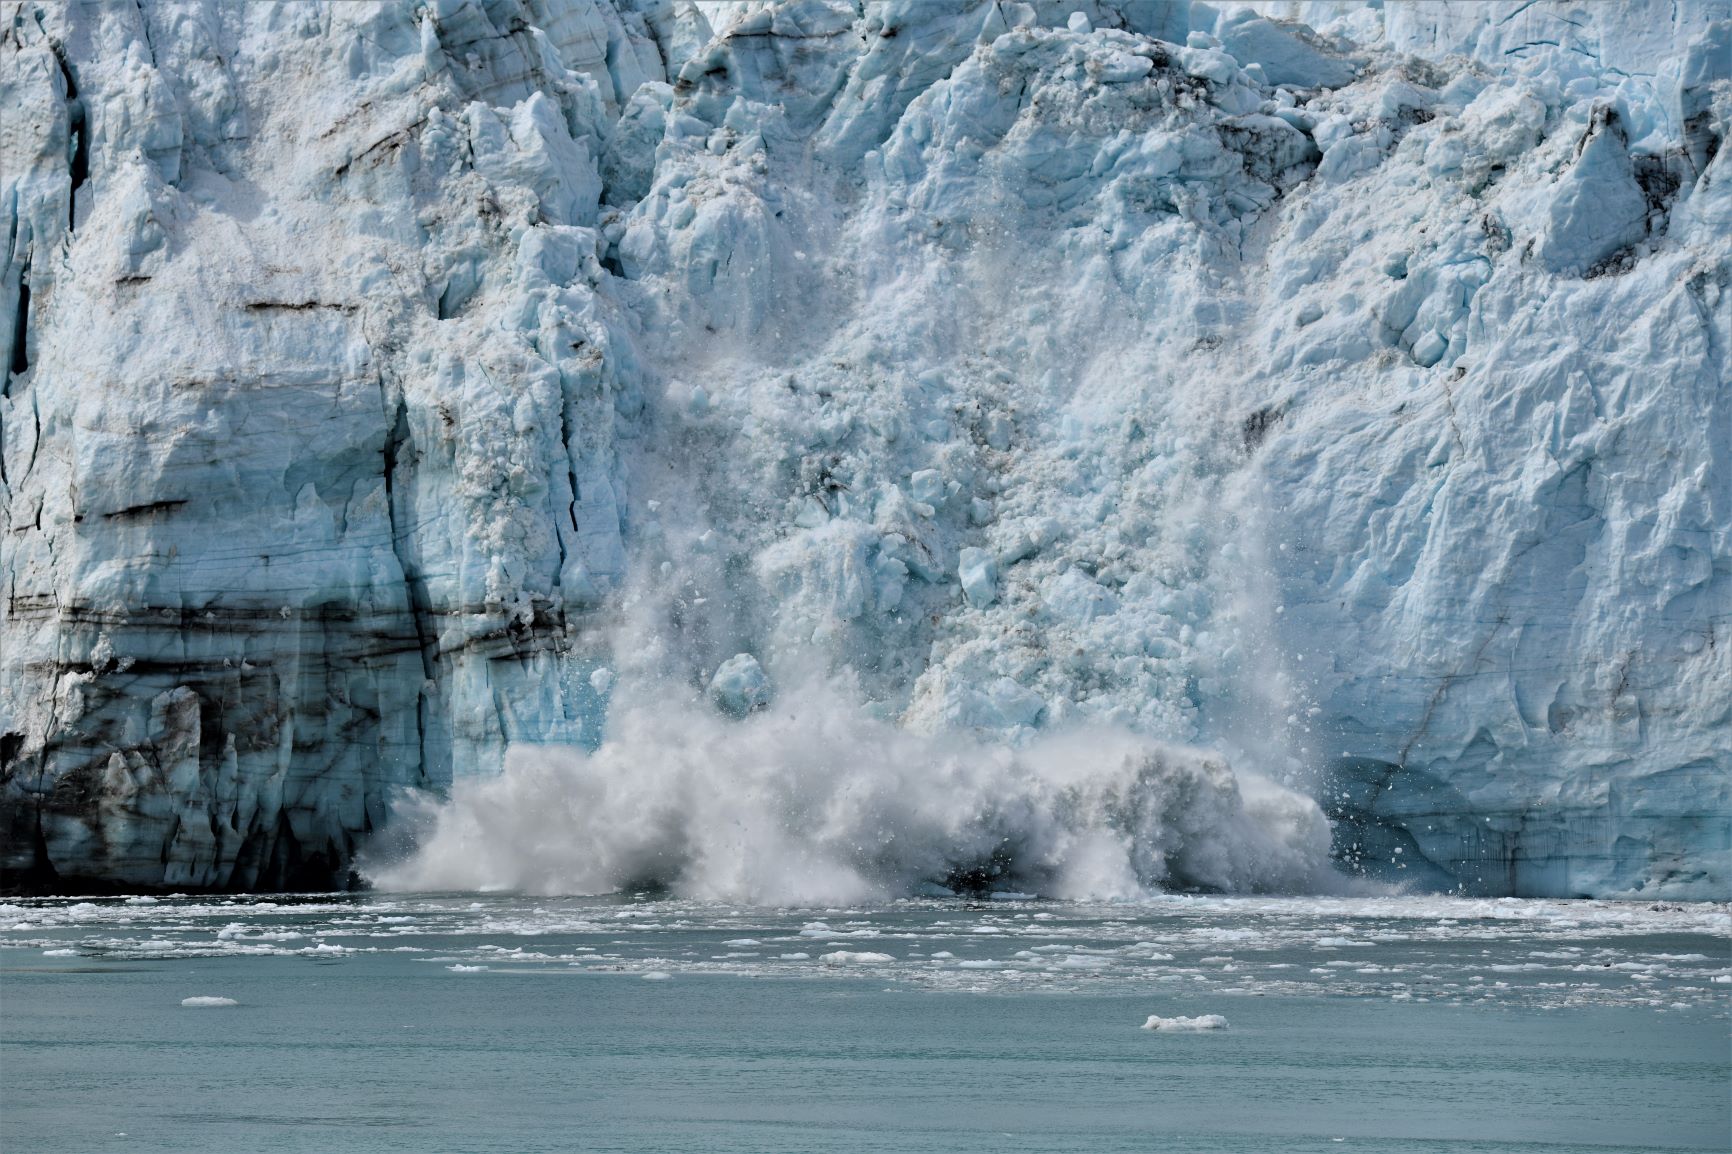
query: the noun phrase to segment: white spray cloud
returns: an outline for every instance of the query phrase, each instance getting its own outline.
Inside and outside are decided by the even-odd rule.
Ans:
[[[1311,891],[1328,884],[1328,824],[1313,801],[1257,776],[1237,775],[1216,756],[1109,730],[1054,734],[1019,749],[956,735],[924,736],[873,718],[838,690],[821,687],[740,720],[721,718],[697,702],[670,702],[637,692],[610,711],[608,739],[593,752],[554,746],[514,746],[500,777],[459,780],[448,802],[411,798],[406,813],[419,831],[418,846],[404,857],[366,867],[375,885],[394,890],[508,890],[542,894],[597,894],[656,884],[688,897],[760,904],[818,904],[879,899],[915,892],[925,882],[969,889],[1016,889],[1069,898],[1126,898],[1171,885],[1242,891]]]

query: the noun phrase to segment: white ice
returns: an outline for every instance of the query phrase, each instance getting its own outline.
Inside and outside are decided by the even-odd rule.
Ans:
[[[1161,1032],[1199,1032],[1228,1029],[1228,1023],[1225,1017],[1215,1014],[1208,1015],[1163,1017],[1156,1015],[1150,1015],[1141,1028],[1147,1030]]]

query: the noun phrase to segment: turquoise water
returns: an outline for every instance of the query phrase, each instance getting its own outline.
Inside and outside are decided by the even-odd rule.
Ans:
[[[1353,902],[1174,899],[1129,906],[927,903],[824,911],[755,911],[677,902],[559,901],[464,896],[303,902],[17,903],[1,907],[0,1126],[5,1151],[1340,1151],[1724,1150],[1732,1132],[1726,908],[1392,899]],[[1222,1014],[1226,1030],[1175,1034],[1139,1029],[1146,1017]],[[232,998],[234,1007],[185,1008],[184,997]]]

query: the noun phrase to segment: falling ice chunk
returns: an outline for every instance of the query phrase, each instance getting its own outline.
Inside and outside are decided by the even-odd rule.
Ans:
[[[720,711],[730,716],[741,717],[767,706],[771,696],[771,688],[765,673],[756,658],[749,654],[741,653],[724,662],[712,677],[709,688],[711,699]]]

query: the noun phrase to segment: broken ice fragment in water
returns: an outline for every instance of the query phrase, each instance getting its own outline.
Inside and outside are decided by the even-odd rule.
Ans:
[[[1227,1029],[1228,1022],[1222,1015],[1208,1014],[1210,1015],[1163,1017],[1156,1015],[1150,1015],[1141,1028],[1147,1030],[1159,1032],[1198,1032]]]

